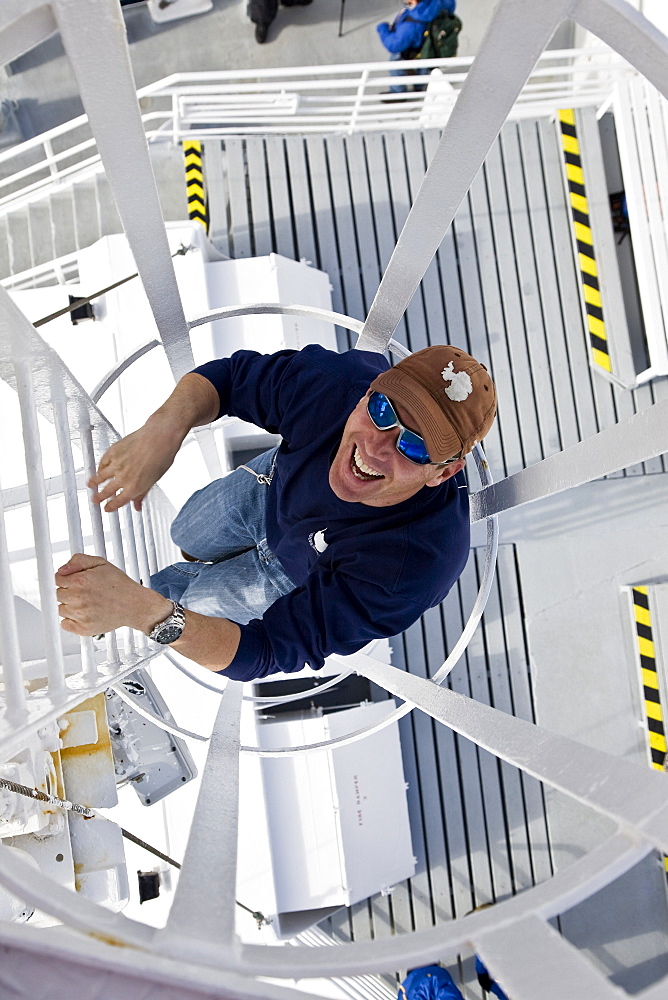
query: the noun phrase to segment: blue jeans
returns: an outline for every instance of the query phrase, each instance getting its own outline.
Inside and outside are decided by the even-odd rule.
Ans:
[[[427,68],[413,68],[401,70],[391,68],[389,72],[391,76],[424,75],[432,71]],[[396,93],[408,92],[408,86],[401,84],[390,85],[389,92]],[[390,61],[400,61],[402,58],[402,53],[390,53]],[[415,83],[412,88],[415,91],[425,89],[426,84],[422,84]]]
[[[151,577],[151,587],[170,599],[178,601],[189,609],[211,616],[228,618],[240,624],[262,616],[266,609],[296,586],[268,547],[266,539],[266,500],[269,487],[242,467],[223,478],[213,482],[191,496],[173,522],[171,532],[174,542],[184,551],[204,562],[181,562],[168,566]],[[277,449],[272,449],[249,462],[248,466],[260,474],[269,475]]]

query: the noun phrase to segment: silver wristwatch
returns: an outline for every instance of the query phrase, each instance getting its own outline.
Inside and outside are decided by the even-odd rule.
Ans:
[[[173,610],[167,618],[157,624],[148,634],[151,639],[161,644],[170,644],[180,637],[185,627],[185,612],[183,607],[178,603],[173,601]]]

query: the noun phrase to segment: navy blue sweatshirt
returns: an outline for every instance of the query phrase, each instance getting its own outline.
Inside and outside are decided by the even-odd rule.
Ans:
[[[401,633],[425,611],[443,599],[464,568],[469,552],[469,517],[467,484],[463,471],[436,487],[424,487],[410,499],[382,509],[339,499],[329,487],[328,474],[347,419],[377,374],[389,367],[381,354],[352,350],[340,355],[311,344],[300,351],[287,350],[268,356],[245,350],[194,369],[211,382],[220,395],[220,415],[233,415],[282,436],[274,477],[267,496],[267,543],[297,587],[279,599],[258,619],[241,626],[240,646],[225,675],[237,680],[250,680],[278,671],[299,671],[307,662],[313,669],[321,668],[328,653],[348,654],[360,650],[369,640]],[[317,552],[312,539],[321,530],[328,545],[324,552]]]

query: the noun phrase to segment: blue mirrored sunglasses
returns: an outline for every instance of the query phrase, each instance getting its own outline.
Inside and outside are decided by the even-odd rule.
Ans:
[[[399,420],[390,400],[383,394],[373,390],[368,398],[367,403],[367,411],[372,422],[377,429],[383,431],[399,427],[401,431],[396,442],[396,449],[406,458],[417,465],[433,464],[428,453],[425,442],[421,436],[403,426]]]

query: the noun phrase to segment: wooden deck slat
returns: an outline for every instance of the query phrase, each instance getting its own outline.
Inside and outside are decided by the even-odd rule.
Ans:
[[[525,333],[525,323],[517,271],[501,149],[498,140],[490,150],[483,167],[489,199],[489,211],[501,301],[504,319],[505,336],[509,354],[515,401],[521,430],[522,448],[526,465],[534,464],[544,458],[537,417],[535,380],[531,368]]]
[[[591,373],[575,268],[570,227],[570,211],[566,204],[560,152],[554,123],[543,118],[537,125],[551,236],[551,246],[554,254],[556,290],[560,301],[565,335],[564,346],[575,402],[574,414],[580,440],[593,435],[600,429],[594,404]]]
[[[505,762],[499,761],[500,789],[507,821],[507,834],[510,857],[509,873],[510,883],[508,890],[513,892],[532,884],[532,868],[525,801],[520,772]],[[489,672],[489,689],[490,703],[501,711],[512,714],[514,709],[510,684],[510,665],[507,655],[499,588],[499,580],[497,576],[490,594],[482,623],[485,639],[487,664]],[[477,550],[475,554],[480,577],[484,558],[482,551]]]
[[[497,568],[501,613],[506,640],[506,647],[509,660],[509,680],[514,715],[529,721],[536,721],[527,661],[526,639],[518,580],[520,569],[516,564],[516,549],[512,546],[500,545]],[[537,780],[524,774],[519,775],[525,801],[533,874],[536,882],[541,882],[551,876],[552,868],[542,788]]]
[[[415,297],[421,304],[424,335],[423,347],[430,344],[449,343],[447,336],[447,327],[444,309],[443,296],[436,257],[434,258],[424,274],[423,279]],[[426,171],[425,152],[422,133],[413,132],[405,134],[405,152],[409,198],[412,203],[415,199]],[[462,328],[459,332],[460,339],[465,332]]]
[[[385,157],[384,137],[376,132],[364,135],[364,144],[366,153],[371,202],[381,275],[386,268],[395,246],[399,231],[395,225],[393,204],[388,179],[388,167]],[[397,326],[395,337],[407,346],[409,341],[405,315]]]
[[[243,141],[239,139],[226,139],[225,144],[225,152],[227,171],[230,223],[229,246],[231,256],[237,259],[252,256],[251,239],[247,199],[247,185],[245,163],[245,146]]]
[[[364,304],[364,314],[355,318],[364,319],[374,297],[382,275],[378,257],[374,218],[371,204],[369,182],[364,141],[362,134],[356,134],[346,138],[347,163],[350,181],[351,205],[358,244],[359,260],[359,279],[361,287],[361,297]]]
[[[506,334],[498,277],[495,246],[489,218],[490,212],[484,175],[480,172],[474,180],[467,199],[462,205],[455,220],[458,252],[472,342],[475,330],[478,338],[481,331],[486,331],[489,347],[490,371],[495,382],[499,401],[497,419],[487,441],[494,442],[494,435],[498,433],[499,457],[494,463],[495,451],[490,448],[490,458],[496,478],[512,474],[527,466],[516,404],[513,372]]]
[[[306,160],[304,139],[300,136],[289,136],[285,138],[288,175],[290,185],[297,245],[296,252],[299,259],[304,259],[314,266],[316,265],[317,251],[311,200],[311,184]]]
[[[274,205],[270,201],[269,187],[271,180],[268,169],[264,140],[259,137],[249,137],[246,144],[246,156],[248,183],[248,197],[252,226],[250,232],[251,252],[253,256],[265,256],[276,250]]]
[[[413,792],[408,799],[411,818],[411,829],[413,833],[413,820],[419,818],[418,827],[421,835],[418,841],[413,841],[414,852],[418,862],[415,875],[410,880],[413,925],[415,929],[424,929],[433,925],[431,873],[431,853],[436,858],[441,857],[442,836],[436,778],[432,751],[431,720],[423,713],[414,711],[406,721],[410,730],[409,738],[413,743],[412,755],[413,777],[408,780]],[[406,658],[410,661],[410,672],[428,676],[424,653],[421,622],[417,621],[402,637]]]
[[[269,184],[273,225],[274,251],[290,259],[298,259],[297,250],[295,243],[293,223],[293,210],[287,172],[286,150],[283,138],[278,136],[268,136],[265,141],[266,147],[266,174]]]
[[[434,329],[431,323],[431,310],[435,308],[440,319],[441,310],[428,301],[425,308],[430,327],[430,343],[444,342],[464,347],[470,347],[470,338],[467,318],[464,305],[456,252],[454,227],[451,226],[444,238],[435,257],[434,262],[437,275],[444,320],[444,337],[439,341],[439,325]],[[440,139],[440,132],[428,129],[422,136],[427,164],[430,162]],[[429,298],[427,291],[431,285],[425,286],[425,296]],[[430,275],[431,269],[434,265],[431,265],[426,277]]]
[[[553,373],[547,345],[540,286],[536,264],[536,249],[533,241],[530,221],[536,210],[528,198],[526,175],[530,166],[523,158],[519,140],[519,126],[515,123],[504,126],[500,137],[511,227],[524,322],[527,350],[532,374],[542,452],[545,457],[562,449],[555,403],[555,382],[564,376],[557,368]]]
[[[495,756],[478,748],[477,752],[488,855],[491,872],[494,900],[510,895],[512,888],[512,860],[509,856],[509,848],[506,829],[506,816],[508,813],[508,823],[513,824],[525,817],[510,815],[510,801],[503,801],[499,762]],[[478,628],[467,649],[469,692],[473,699],[487,704],[491,703],[491,693],[487,675],[489,651],[486,646],[484,629]],[[470,571],[462,576],[460,588],[465,609],[473,607],[479,584],[476,560],[470,559]]]
[[[336,237],[334,213],[330,192],[330,186],[324,139],[320,136],[309,136],[305,139],[313,198],[317,252],[317,267],[328,272],[332,286],[332,301],[334,310],[343,312],[343,299],[340,274],[340,264],[338,247]]]
[[[224,168],[224,157],[220,155],[221,145],[220,140],[207,140],[202,142],[205,177],[209,216],[209,236],[220,252],[227,256],[230,256],[229,221],[229,199],[226,172]]]
[[[459,736],[455,736],[456,757],[459,767],[468,856],[472,877],[472,892],[474,905],[493,901],[494,895],[488,845],[486,835],[484,802],[477,745]],[[461,605],[461,579],[456,601],[454,590],[443,604],[446,640],[449,647],[453,646],[461,632],[466,615]],[[450,685],[453,689],[467,696],[471,696],[467,651],[449,675]],[[472,572],[468,564],[463,575]]]
[[[391,133],[385,136],[385,154],[387,159],[389,186],[393,206],[395,231],[398,237],[405,224],[412,203],[406,159],[406,146],[417,147],[420,142],[420,133],[410,132],[404,135],[397,133]],[[423,291],[420,287],[409,303],[406,313],[406,321],[408,332],[408,347],[414,352],[428,346],[428,337],[424,310]],[[418,167],[418,176],[424,176],[424,164]]]
[[[413,712],[413,732],[416,745],[417,771],[419,780],[425,838],[426,862],[430,885],[430,901],[429,911],[425,916],[425,925],[434,920],[438,922],[452,917],[450,882],[447,853],[443,828],[443,806],[435,747],[436,729],[432,720],[421,712]],[[428,678],[440,664],[441,656],[433,661],[427,653],[429,646],[442,634],[439,608],[434,608],[426,613],[413,629],[414,636],[407,636],[410,653],[411,672]],[[431,635],[431,644],[427,640],[427,635]]]
[[[548,366],[552,374],[551,387],[558,422],[560,447],[565,448],[579,442],[571,373],[565,343],[564,321],[555,266],[555,257],[552,248],[552,236],[537,128],[537,123],[533,121],[519,122],[520,155],[524,165],[524,178],[530,210],[527,221],[531,231],[532,254],[535,264],[537,285],[541,301],[541,318],[544,325]],[[556,162],[558,152],[555,147],[552,152]]]
[[[327,144],[332,199],[335,207],[337,236],[340,256],[343,311],[354,318],[364,319],[367,309],[364,300],[360,276],[359,247],[359,235],[356,230],[350,186],[347,151],[344,137],[329,137]],[[353,334],[346,333],[347,341],[352,347],[357,339]]]

